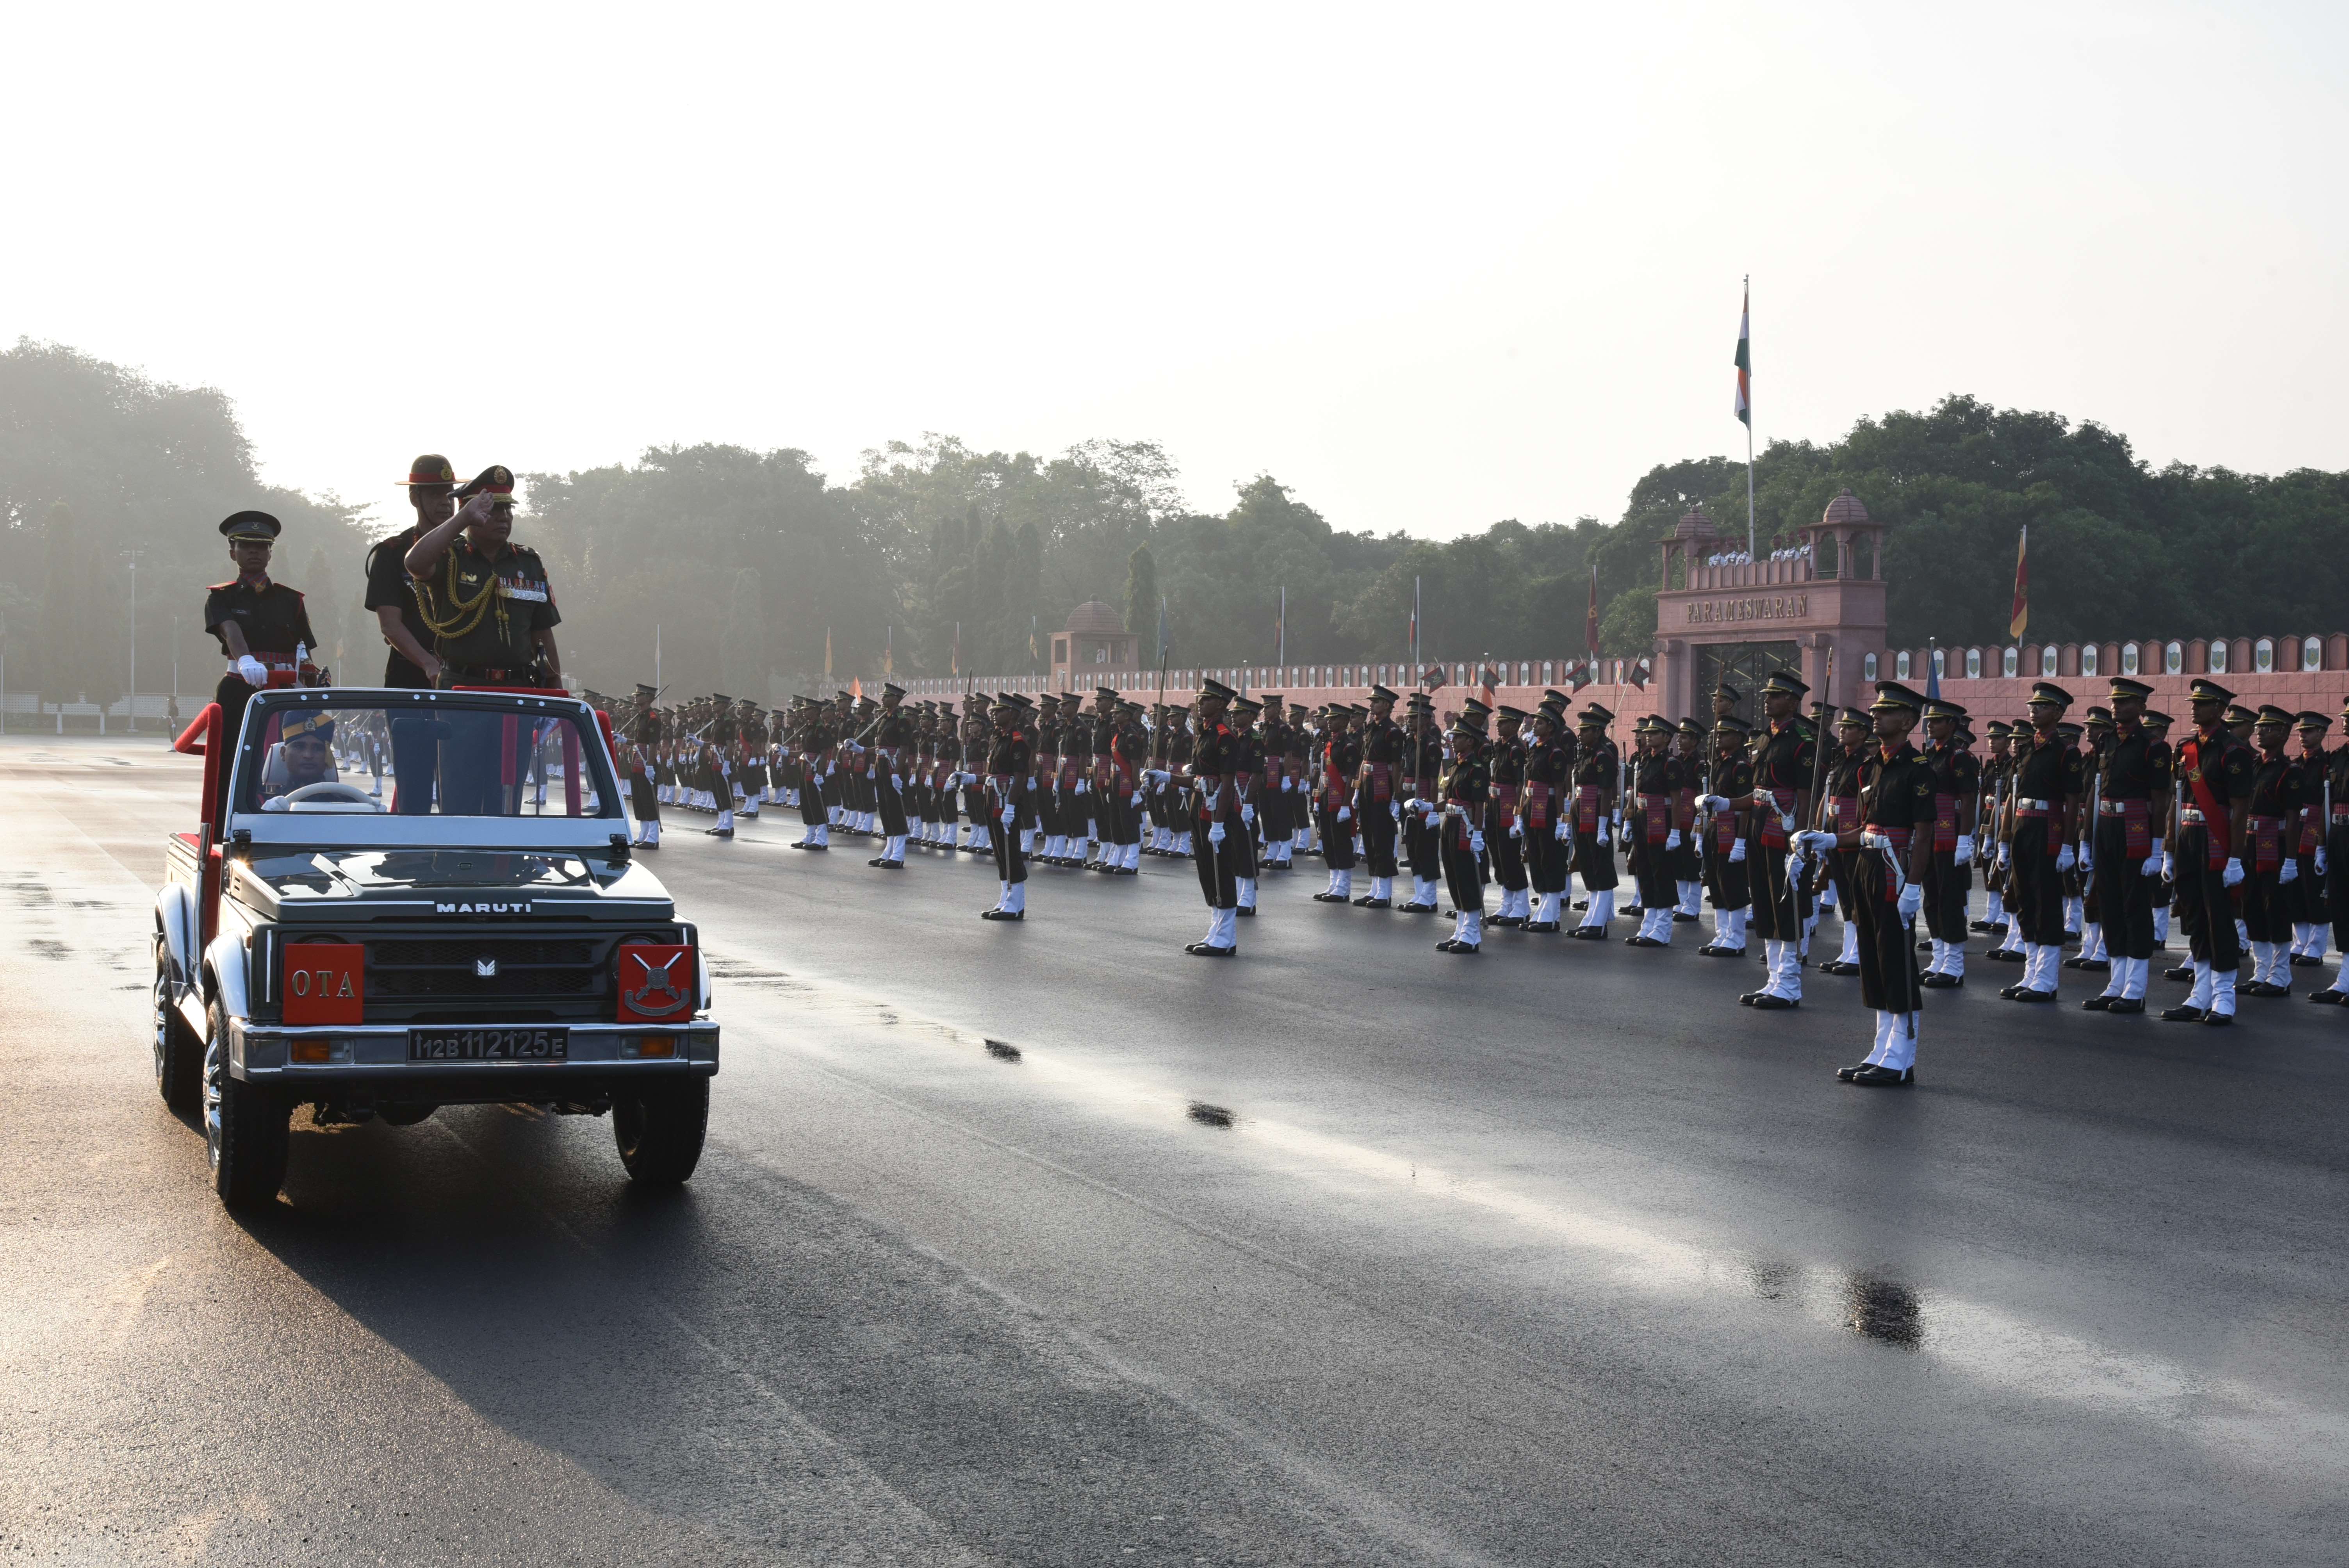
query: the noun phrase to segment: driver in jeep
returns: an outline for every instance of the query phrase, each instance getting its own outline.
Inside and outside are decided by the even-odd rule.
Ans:
[[[324,713],[304,713],[287,717],[283,726],[274,766],[265,768],[262,785],[263,809],[282,808],[281,799],[307,786],[338,782],[332,746],[336,721]]]

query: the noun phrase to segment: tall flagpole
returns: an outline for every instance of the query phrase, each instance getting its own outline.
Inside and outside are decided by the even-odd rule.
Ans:
[[[1754,450],[1750,359],[1750,346],[1745,348],[1747,363],[1745,378],[1746,426],[1748,449],[1749,560],[1756,553]],[[1741,346],[1745,346],[1749,340],[1746,335],[1750,332],[1750,273],[1744,277],[1745,305],[1741,325]]]

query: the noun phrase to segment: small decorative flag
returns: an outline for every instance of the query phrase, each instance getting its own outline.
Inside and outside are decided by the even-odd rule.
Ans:
[[[1600,650],[1599,631],[1600,624],[1598,596],[1598,577],[1596,564],[1590,566],[1588,598],[1586,618],[1586,651],[1595,661]]]

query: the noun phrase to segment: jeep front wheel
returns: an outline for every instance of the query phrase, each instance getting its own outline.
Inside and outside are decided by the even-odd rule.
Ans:
[[[217,999],[210,1006],[203,1063],[202,1095],[208,1151],[216,1190],[224,1205],[232,1209],[257,1208],[272,1204],[284,1182],[288,1162],[290,1105],[273,1089],[237,1079],[230,1073],[227,1057],[227,1020]]]
[[[698,1076],[648,1086],[637,1091],[615,1094],[612,1109],[614,1130],[621,1160],[631,1180],[644,1186],[675,1186],[689,1179],[697,1166],[705,1140],[709,1093],[709,1078]]]

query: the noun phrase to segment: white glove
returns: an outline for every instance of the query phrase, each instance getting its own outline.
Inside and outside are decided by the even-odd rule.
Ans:
[[[1598,821],[1596,841],[1601,846],[1609,845],[1609,820],[1603,817]]]
[[[1075,793],[1081,796],[1086,793],[1088,789],[1087,781],[1081,778],[1075,785]]]
[[[1797,844],[1795,852],[1790,853],[1785,862],[1785,875],[1790,884],[1799,882],[1803,875],[1806,862]]]
[[[2153,858],[2159,862],[2160,873],[2163,877],[2174,879],[2174,862],[2172,853],[2165,850]]]
[[[1668,832],[1664,846],[1668,851],[1680,849],[1682,843],[1682,834],[1679,829],[1671,829]]]
[[[2244,872],[2240,857],[2230,857],[2225,863],[2222,874],[2222,885],[2228,887],[2238,886],[2244,879]]]
[[[1570,835],[1569,824],[1562,818],[1557,824],[1554,832],[1555,839],[1561,842],[1568,841]]]
[[[1912,919],[1920,912],[1923,896],[1921,885],[1912,882],[1905,885],[1899,896],[1897,908],[1900,916],[1904,921]]]
[[[1703,797],[1700,804],[1706,810],[1715,812],[1725,812],[1731,810],[1731,802],[1725,798],[1715,795],[1708,795]]]
[[[1137,789],[1133,793],[1130,802],[1131,808],[1139,809],[1143,803],[1143,791]]]
[[[1281,789],[1283,793],[1291,792],[1295,787],[1295,780],[1289,777],[1284,776],[1281,780]]]
[[[2298,864],[2296,857],[2288,856],[2282,861],[2279,872],[2279,884],[2287,884],[2295,881],[2298,874]]]
[[[258,659],[248,654],[238,657],[235,665],[236,672],[250,686],[256,688],[264,687],[269,679],[267,671]]]
[[[1012,805],[1007,804],[1000,814],[1000,820],[1005,828],[1009,829],[1014,825],[1016,819],[1016,810]]]
[[[1220,846],[1226,837],[1224,824],[1219,820],[1212,822],[1207,837],[1212,845]]]
[[[1341,823],[1349,821],[1351,816],[1350,808],[1347,806],[1341,805],[1337,811],[1335,820]]]
[[[1745,841],[1741,838],[1733,841],[1728,858],[1729,863],[1742,863],[1747,859],[1747,846]]]
[[[1815,830],[1803,832],[1795,837],[1797,850],[1813,853],[1822,853],[1835,847],[1836,834]]]
[[[830,778],[834,776],[836,769],[836,764],[827,763],[824,771],[824,777]]]
[[[2008,843],[2002,841],[1998,846],[1996,859],[1997,865],[2003,869],[2009,864],[2011,847]]]
[[[2056,869],[2059,872],[2071,871],[2075,863],[2074,846],[2066,842],[2059,848],[2056,865]]]
[[[1510,826],[1508,835],[1512,839],[1520,841],[1525,837],[1524,829],[1522,821],[1513,821]]]
[[[894,772],[890,777],[890,781],[893,791],[902,791],[904,788],[901,777]]]
[[[2090,846],[2084,841],[2079,849],[2076,859],[2076,865],[2082,872],[2085,873],[2093,872],[2093,856]]]
[[[1252,805],[1245,802],[1241,806],[1239,815],[1243,824],[1252,826],[1255,819],[1255,813]]]
[[[2315,850],[2313,862],[2315,872],[2320,875],[2327,874],[2327,859],[2326,851],[2322,845]]]
[[[1401,805],[1391,801],[1391,817],[1399,823],[1401,813]]]
[[[1485,841],[1481,831],[1472,830],[1470,835],[1470,849],[1472,853],[1481,855],[1485,848]]]
[[[1970,865],[1973,859],[1973,844],[1971,835],[1961,835],[1956,845],[1953,860],[1956,866],[1961,867]]]

